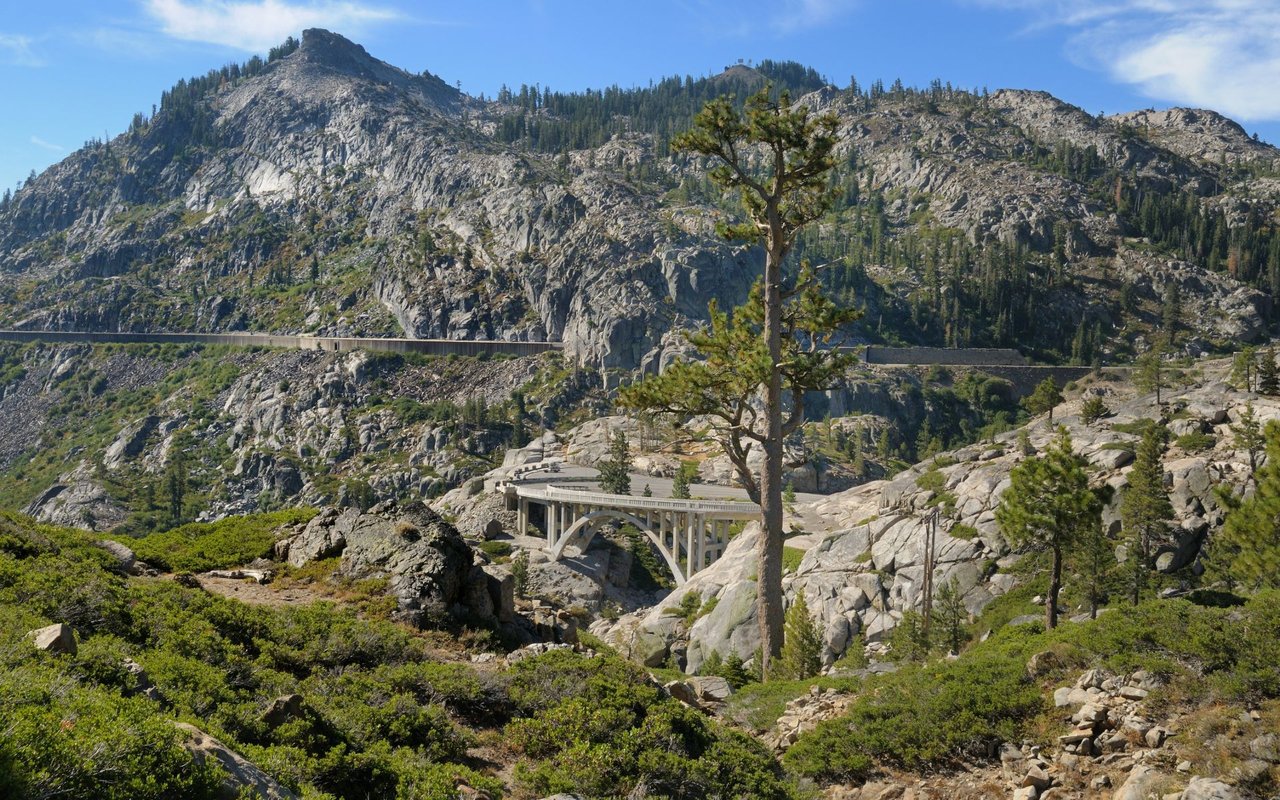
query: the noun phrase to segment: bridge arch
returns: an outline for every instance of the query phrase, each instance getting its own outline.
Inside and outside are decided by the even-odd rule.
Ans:
[[[577,519],[564,533],[551,549],[551,560],[558,560],[562,557],[564,549],[572,539],[586,528],[587,534],[581,546],[584,551],[598,531],[594,523],[602,519],[617,519],[634,526],[640,531],[655,545],[667,564],[678,586],[682,586],[687,580],[684,570],[680,564],[678,555],[671,552],[662,541],[660,536],[646,521],[624,511],[616,509],[602,509],[590,512]]]

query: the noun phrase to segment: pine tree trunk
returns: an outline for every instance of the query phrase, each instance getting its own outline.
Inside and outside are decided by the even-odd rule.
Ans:
[[[1052,567],[1046,601],[1046,630],[1053,630],[1057,624],[1057,602],[1061,584],[1062,556],[1061,548],[1055,544],[1052,549]]]
[[[764,459],[760,487],[763,528],[758,550],[758,590],[757,607],[761,644],[762,667],[767,680],[771,660],[780,654],[784,635],[784,617],[781,586],[782,570],[783,530],[782,473],[784,467],[782,433],[782,392],[780,371],[782,312],[781,289],[781,268],[782,254],[779,249],[771,246],[767,252],[764,274],[764,334],[772,362],[765,393],[766,440],[763,444]]]

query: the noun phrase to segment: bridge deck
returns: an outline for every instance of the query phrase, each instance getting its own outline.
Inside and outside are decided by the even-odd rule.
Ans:
[[[760,506],[748,502],[716,501],[651,498],[563,488],[552,486],[534,488],[529,486],[515,485],[516,496],[526,499],[545,502],[558,502],[644,511],[674,511],[706,515],[722,518],[741,519],[757,519],[761,513]]]
[[[372,337],[333,337],[252,333],[164,333],[0,330],[0,341],[111,344],[196,344],[319,350],[330,352],[344,352],[359,350],[400,353],[421,353],[431,355],[462,355],[503,354],[523,356],[564,348],[561,342],[529,341],[378,338]]]

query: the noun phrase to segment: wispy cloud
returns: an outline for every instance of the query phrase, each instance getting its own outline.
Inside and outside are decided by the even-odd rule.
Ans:
[[[45,65],[43,61],[36,53],[33,46],[35,41],[30,37],[23,35],[0,33],[0,62],[21,66],[37,67]]]
[[[262,52],[281,42],[287,37],[309,27],[325,27],[347,34],[356,33],[370,25],[395,21],[403,17],[396,11],[359,2],[340,0],[243,0],[239,2],[228,0],[146,0],[147,11],[160,25],[165,34],[178,39],[216,44],[251,52]]]
[[[1069,55],[1107,72],[1115,80],[1136,86],[1141,92],[1155,99],[1212,108],[1245,120],[1280,120],[1280,5],[1273,0],[976,0],[982,5],[1031,12],[1034,25],[1062,27],[1073,31],[1068,43]]]
[[[775,23],[779,30],[788,33],[813,28],[827,23],[851,11],[857,4],[857,0],[784,0],[781,10],[775,18]]]
[[[50,142],[39,137],[32,135],[29,139],[30,143],[40,148],[57,153],[64,152],[66,148],[60,145]]]

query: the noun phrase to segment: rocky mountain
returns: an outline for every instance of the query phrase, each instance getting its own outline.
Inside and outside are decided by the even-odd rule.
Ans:
[[[850,338],[945,344],[1016,344],[1049,360],[1123,357],[1162,321],[1160,306],[1176,285],[1189,347],[1203,349],[1261,336],[1272,323],[1270,295],[1280,286],[1280,248],[1267,220],[1279,194],[1270,176],[1279,154],[1212,112],[1177,110],[1097,118],[1041,92],[971,93],[936,84],[924,90],[824,86],[811,69],[765,63],[697,81],[666,81],[653,88],[563,95],[526,89],[490,100],[466,96],[429,74],[415,75],[385,64],[337,34],[313,29],[262,59],[179,83],[120,137],[88,145],[26,184],[0,207],[1,325],[35,328],[149,330],[240,330],[557,340],[592,370],[651,368],[674,352],[673,330],[703,318],[708,300],[741,301],[756,271],[757,253],[716,240],[709,219],[734,211],[708,183],[701,163],[670,153],[670,135],[687,126],[702,98],[732,91],[742,95],[768,80],[791,87],[809,106],[840,115],[842,140],[834,212],[802,240],[796,255],[837,264],[828,278],[833,293],[870,311]]]

